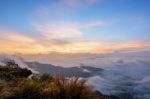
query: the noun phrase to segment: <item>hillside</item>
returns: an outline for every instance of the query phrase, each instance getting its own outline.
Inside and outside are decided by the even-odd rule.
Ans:
[[[47,64],[36,62],[26,62],[27,65],[31,68],[39,72],[39,74],[42,74],[47,73],[51,75],[63,75],[65,77],[71,77],[75,76],[79,77],[83,77],[85,78],[94,76],[99,75],[102,73],[103,69],[94,67],[86,66],[85,66],[82,64],[81,66],[75,67],[70,67],[66,68],[61,66],[57,66],[49,64]]]
[[[101,93],[94,90],[89,86],[87,85],[85,80],[82,80],[78,78],[75,78],[75,77],[67,79],[63,77],[59,76],[51,76],[47,74],[44,74],[40,76],[36,75],[36,76],[29,70],[25,68],[19,68],[17,64],[9,62],[4,66],[0,66],[0,95],[1,99],[113,99],[116,97],[110,96],[106,96],[101,94]]]

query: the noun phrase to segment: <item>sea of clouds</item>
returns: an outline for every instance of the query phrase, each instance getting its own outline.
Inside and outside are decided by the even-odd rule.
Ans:
[[[36,55],[16,56],[10,57],[13,58],[24,67],[29,67],[21,62],[25,61],[39,61],[37,62],[52,64],[58,66],[68,67],[79,66],[82,64],[95,67],[103,68],[105,70],[100,74],[102,75],[97,75],[93,77],[88,78],[87,81],[88,84],[93,86],[94,88],[95,89],[100,91],[105,94],[110,95],[116,95],[120,97],[126,97],[122,99],[137,99],[135,98],[142,99],[150,99],[150,54],[149,50],[144,52],[136,52],[116,53],[111,54],[95,55],[88,54],[76,55],[62,55],[55,53],[57,54],[40,55]],[[3,56],[1,56],[0,58],[2,61]],[[31,68],[32,71],[37,72],[32,69]]]
[[[110,66],[107,65],[109,64],[104,64],[107,66],[103,66],[105,69],[101,75],[89,78],[88,81],[89,84],[94,86],[94,88],[104,93],[105,94],[113,95],[117,95],[122,98],[122,97],[126,97],[122,99],[150,99],[150,59],[149,55],[150,55],[148,52],[146,55],[140,55],[140,53],[136,53],[136,55],[135,55],[131,53],[129,55],[125,54],[127,55],[112,56],[110,60],[110,56],[109,59]],[[106,59],[108,58],[106,57],[105,57]]]

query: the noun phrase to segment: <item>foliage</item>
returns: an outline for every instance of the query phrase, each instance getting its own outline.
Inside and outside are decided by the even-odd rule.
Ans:
[[[18,67],[3,66],[5,67],[0,66],[0,95],[1,99],[110,99],[110,97],[106,96],[101,95],[103,94],[97,94],[92,88],[87,85],[85,80],[82,80],[76,77],[67,79],[63,77],[59,76],[51,76],[47,74],[45,74],[41,76],[33,76],[30,78],[27,77],[32,73],[30,70],[26,69],[22,69]],[[101,97],[102,96],[104,97]]]
[[[41,81],[41,77],[35,79],[35,76],[34,78],[28,79],[28,78],[20,80],[18,79],[17,83],[12,86],[10,84],[9,86],[7,85],[4,86],[0,93],[1,93],[0,96],[4,98],[11,99],[99,99],[98,97],[91,88],[86,85],[85,81],[81,80],[77,79],[79,78],[74,78],[66,80],[65,78],[61,77],[53,77],[53,78],[50,82],[50,80]]]
[[[11,80],[15,78],[24,78],[25,76],[25,78],[32,74],[33,73],[29,70],[25,68],[24,69],[17,67],[1,66],[0,67],[0,79]]]

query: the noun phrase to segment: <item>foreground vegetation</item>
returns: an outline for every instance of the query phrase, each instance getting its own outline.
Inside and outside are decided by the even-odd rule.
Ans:
[[[41,76],[31,76],[32,72],[30,70],[26,69],[22,69],[15,65],[15,66],[11,64],[4,66],[0,66],[0,99],[112,99],[112,97],[107,96],[103,95],[98,92],[96,92],[90,87],[86,84],[85,80],[81,80],[78,78],[74,78],[66,79],[63,77],[57,76],[53,77],[47,74],[45,74]]]

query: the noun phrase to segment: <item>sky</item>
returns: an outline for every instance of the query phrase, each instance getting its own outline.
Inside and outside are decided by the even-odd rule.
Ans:
[[[74,54],[86,53],[91,54],[97,54],[112,53],[122,51],[149,51],[150,49],[150,4],[150,0],[1,0],[0,3],[0,54],[47,54],[51,53]]]

